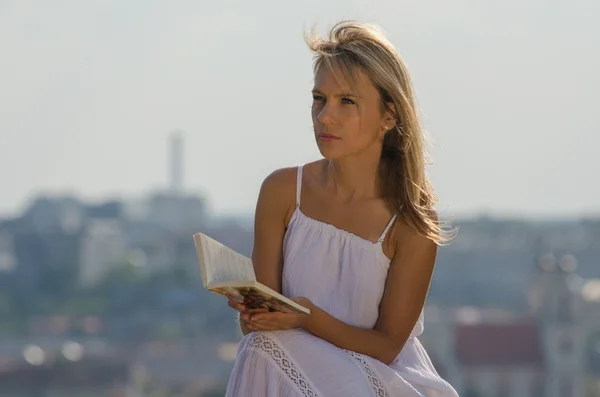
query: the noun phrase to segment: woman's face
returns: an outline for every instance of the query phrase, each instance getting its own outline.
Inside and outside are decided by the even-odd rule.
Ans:
[[[382,140],[386,130],[392,127],[393,123],[390,119],[388,113],[384,116],[381,111],[381,101],[379,93],[366,75],[360,70],[355,70],[355,83],[358,97],[354,96],[348,84],[342,81],[338,82],[329,68],[323,66],[315,77],[315,82],[313,91],[312,117],[314,132],[318,147],[324,158],[335,159],[356,155],[362,152],[372,150],[377,153],[381,150]]]

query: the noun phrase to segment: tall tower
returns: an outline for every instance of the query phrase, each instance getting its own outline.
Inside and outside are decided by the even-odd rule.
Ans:
[[[169,178],[170,190],[173,195],[176,196],[180,195],[183,191],[183,143],[183,131],[179,130],[175,130],[170,134],[169,141],[169,163],[170,161]]]
[[[576,259],[571,255],[565,255],[559,260],[552,256],[547,256],[540,261],[541,270],[538,274],[544,288],[543,297],[538,308],[543,331],[543,340],[547,359],[546,376],[546,397],[582,397],[586,395],[584,378],[585,346],[586,341],[582,318],[581,295],[578,291],[579,285],[576,274],[577,264]]]

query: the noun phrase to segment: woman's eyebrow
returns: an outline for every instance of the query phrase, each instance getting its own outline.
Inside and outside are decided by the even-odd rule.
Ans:
[[[335,97],[357,97],[357,95],[350,93],[338,93],[340,94],[336,94]],[[312,92],[314,94],[319,94],[324,95],[321,91],[317,89],[313,89]]]

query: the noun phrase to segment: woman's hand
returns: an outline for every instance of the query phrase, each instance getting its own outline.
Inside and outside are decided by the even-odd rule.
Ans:
[[[310,314],[301,314],[277,312],[278,311],[270,312],[266,309],[249,310],[240,302],[230,297],[228,305],[240,312],[240,320],[247,329],[251,331],[264,331],[283,330],[295,328],[303,328],[310,318]],[[311,310],[315,307],[309,299],[302,297],[291,298],[291,300]]]
[[[251,314],[262,312],[268,312],[268,309],[264,308],[256,309],[248,309],[241,299],[228,295],[228,305],[232,308],[239,312],[239,319],[242,332],[244,335],[249,332],[253,331],[248,325],[247,321],[245,319]]]

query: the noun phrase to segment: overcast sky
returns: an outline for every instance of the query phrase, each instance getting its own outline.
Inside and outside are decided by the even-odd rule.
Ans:
[[[440,197],[440,210],[447,215],[481,212],[553,217],[600,213],[600,117],[597,113],[600,89],[600,28],[596,23],[600,14],[598,0],[412,1],[367,0],[237,1],[170,1],[142,0],[54,1],[0,0],[0,215],[18,212],[36,193],[72,193],[84,199],[96,200],[109,197],[138,197],[149,190],[167,187],[167,136],[175,127],[185,130],[185,185],[188,190],[208,195],[214,212],[252,212],[261,180],[275,168],[303,163],[319,157],[312,135],[310,112],[312,80],[311,56],[302,39],[303,29],[316,23],[320,33],[340,19],[359,19],[380,24],[404,57],[413,76],[425,124],[434,141],[433,164],[428,171]]]

